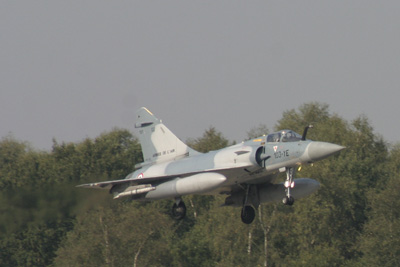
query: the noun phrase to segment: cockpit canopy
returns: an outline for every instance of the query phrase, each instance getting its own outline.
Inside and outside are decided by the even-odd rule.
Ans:
[[[268,143],[269,142],[293,142],[300,141],[302,138],[302,136],[291,130],[283,130],[281,131],[269,134],[266,139]]]

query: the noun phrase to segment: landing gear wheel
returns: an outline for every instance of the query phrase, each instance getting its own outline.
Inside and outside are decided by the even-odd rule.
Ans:
[[[180,220],[184,218],[186,214],[186,207],[183,201],[180,201],[179,204],[174,203],[173,207],[172,208],[172,215],[175,220]]]
[[[253,221],[255,217],[255,211],[253,207],[251,206],[244,206],[242,209],[241,216],[242,222],[246,224],[251,224]]]
[[[285,205],[289,205],[289,206],[293,205],[294,201],[294,199],[291,195],[290,197],[286,196],[282,199],[283,204]]]

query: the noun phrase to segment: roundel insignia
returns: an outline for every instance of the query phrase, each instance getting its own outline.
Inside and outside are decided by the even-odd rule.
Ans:
[[[136,177],[139,178],[143,178],[144,174],[143,176],[143,173],[141,173]]]

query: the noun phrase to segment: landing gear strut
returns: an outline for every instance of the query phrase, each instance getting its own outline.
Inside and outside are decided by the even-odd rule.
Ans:
[[[241,218],[242,222],[246,224],[250,224],[254,221],[255,215],[255,211],[253,207],[248,203],[249,201],[249,193],[250,195],[252,190],[253,192],[251,185],[247,185],[246,191],[245,192],[245,196],[243,201],[243,205],[241,213]],[[259,203],[258,204],[254,204],[254,203],[252,204],[257,206],[255,207],[258,207]]]
[[[286,205],[293,205],[294,201],[294,199],[291,195],[290,193],[290,189],[294,188],[294,184],[295,185],[293,180],[294,172],[294,168],[292,167],[286,169],[286,175],[287,177],[285,183],[284,183],[286,195],[282,200],[283,204]]]
[[[172,208],[172,215],[174,219],[179,220],[183,219],[185,217],[186,213],[186,207],[183,201],[179,198],[177,198],[175,203],[174,204]]]

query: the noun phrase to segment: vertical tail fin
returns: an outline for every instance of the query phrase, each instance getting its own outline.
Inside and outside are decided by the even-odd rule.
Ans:
[[[137,111],[135,128],[137,129],[139,140],[141,144],[144,161],[145,164],[151,163],[162,162],[181,158],[199,153],[190,148],[178,138],[157,118],[146,108],[142,107]]]

